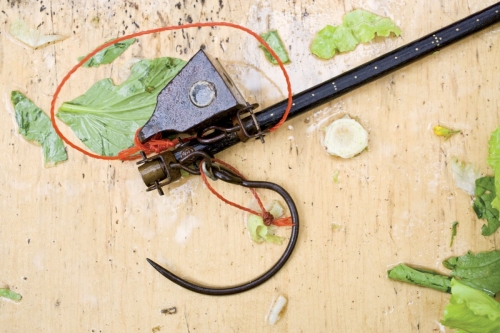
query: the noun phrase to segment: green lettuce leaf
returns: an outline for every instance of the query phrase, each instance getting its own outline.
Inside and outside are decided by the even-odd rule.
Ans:
[[[396,36],[401,35],[401,30],[388,18],[382,17],[364,10],[359,9],[350,12],[344,15],[343,22],[340,26],[334,26],[328,25],[316,34],[310,47],[312,53],[322,59],[330,59],[338,52],[346,52],[354,50],[359,43],[365,43],[373,39],[376,35],[386,37],[392,33]]]
[[[135,38],[131,38],[117,43],[109,46],[106,48],[100,51],[84,63],[81,67],[97,67],[104,64],[109,64],[111,63],[124,52],[128,49],[129,46],[133,44],[136,40]],[[78,61],[80,61],[85,57],[83,56],[78,58]]]
[[[258,243],[266,242],[281,245],[283,241],[283,238],[273,234],[274,228],[271,226],[266,226],[263,221],[262,217],[255,215],[250,215],[247,221],[247,229],[249,230],[250,234],[252,240]]]
[[[450,247],[453,245],[455,237],[456,237],[457,233],[458,223],[459,225],[458,221],[454,221],[452,224],[451,230],[451,234]]]
[[[452,295],[449,302],[444,311],[444,315],[441,323],[448,327],[461,330],[464,332],[477,333],[491,333],[500,332],[500,303],[496,302],[494,299],[483,292],[470,287],[457,281],[458,280],[452,279],[451,284],[451,291]]]
[[[495,186],[496,192],[500,193],[499,188],[500,190],[500,126],[492,133],[489,142],[489,152],[488,156],[487,161],[491,168],[493,169],[495,177]],[[500,198],[495,197],[491,203],[492,207],[499,211],[500,211]]]
[[[71,127],[76,136],[93,152],[105,156],[116,156],[121,150],[131,147],[136,130],[143,125],[151,116],[155,107],[158,94],[175,75],[182,69],[185,64],[183,60],[165,57],[151,60],[141,60],[132,67],[130,77],[120,85],[114,85],[111,79],[105,79],[97,82],[84,94],[69,102],[63,103],[57,114],[58,118]]]
[[[489,251],[475,254],[471,252],[459,257],[453,257],[446,259],[443,263],[444,266],[452,271],[451,276],[459,279],[460,282],[476,289],[481,290],[493,296],[500,291],[500,251]]]
[[[21,300],[22,298],[23,297],[19,294],[7,288],[0,288],[0,298],[6,298],[17,302]]]
[[[282,62],[284,64],[290,63],[290,59],[285,46],[282,41],[277,31],[273,30],[266,33],[260,34],[260,35],[269,45],[273,51],[277,54],[279,58]],[[263,50],[265,56],[268,61],[275,65],[279,64],[278,63],[271,54],[263,45],[258,46]]]
[[[14,105],[16,121],[19,127],[19,133],[23,135],[27,140],[35,142],[41,146],[43,151],[44,161],[45,166],[52,166],[67,160],[67,153],[62,141],[55,132],[48,116],[28,98],[19,91],[11,91],[11,101]]]
[[[473,204],[473,208],[478,218],[487,220],[487,224],[483,225],[481,232],[483,236],[488,236],[494,233],[500,226],[499,213],[498,209],[493,207],[492,203],[496,197],[496,187],[495,185],[497,177],[493,177],[485,176],[487,177],[478,178],[476,181],[475,195],[476,197]]]
[[[421,286],[433,289],[444,292],[451,292],[450,282],[452,277],[445,276],[438,273],[434,271],[425,269],[411,267],[404,264],[399,264],[393,268],[388,271],[388,277],[393,280],[404,282]]]

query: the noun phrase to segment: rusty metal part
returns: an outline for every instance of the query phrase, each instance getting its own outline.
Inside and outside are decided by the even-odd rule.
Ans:
[[[239,130],[237,133],[240,140],[244,142],[251,138],[259,138],[262,143],[265,143],[264,137],[265,133],[261,129],[260,125],[253,111],[259,105],[255,103],[251,105],[247,104],[247,107],[239,110],[238,111],[233,119],[232,118],[233,123],[237,123],[239,126]],[[255,133],[250,133],[248,132],[244,123],[250,117],[251,123],[252,122],[255,129]],[[246,117],[241,116],[247,112],[249,115],[249,117]]]
[[[158,190],[159,194],[164,195],[162,187],[169,184],[174,181],[175,181],[181,178],[180,169],[172,167],[177,161],[172,151],[166,151],[148,158],[143,152],[141,152],[143,159],[137,164],[140,164],[138,169],[144,182],[147,187],[147,191]]]
[[[224,119],[228,119],[239,110],[246,107],[247,103],[217,59],[210,58],[204,51],[200,50],[193,56],[183,68],[167,85],[158,96],[156,107],[152,116],[140,131],[138,137],[141,142],[145,142],[154,135],[161,132],[164,136],[176,133],[186,133],[195,132],[214,124]]]
[[[198,142],[205,144],[208,144],[216,142],[228,136],[228,134],[241,131],[241,127],[238,125],[229,128],[220,126],[210,126],[198,132],[197,137]]]

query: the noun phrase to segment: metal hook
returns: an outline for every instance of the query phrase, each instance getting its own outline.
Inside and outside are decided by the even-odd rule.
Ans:
[[[276,274],[284,265],[291,255],[298,239],[299,225],[299,218],[297,209],[291,196],[285,189],[278,185],[270,182],[260,181],[250,181],[243,179],[231,171],[224,168],[213,168],[212,171],[214,176],[218,179],[234,184],[249,188],[257,188],[268,189],[280,194],[285,201],[289,209],[293,225],[289,242],[284,252],[281,257],[268,271],[251,281],[239,285],[219,288],[217,287],[208,287],[191,282],[181,278],[148,258],[147,260],[158,272],[171,281],[184,288],[201,294],[219,296],[236,294],[247,291],[260,285],[268,280]]]

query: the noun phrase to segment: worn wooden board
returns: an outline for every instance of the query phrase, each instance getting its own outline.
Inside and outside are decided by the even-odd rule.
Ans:
[[[441,263],[447,256],[499,248],[498,233],[490,237],[480,236],[481,223],[471,209],[471,197],[455,187],[449,165],[453,156],[476,165],[485,174],[491,172],[486,163],[488,135],[499,125],[498,70],[500,26],[493,27],[287,123],[279,131],[267,137],[265,145],[253,141],[233,147],[217,156],[239,168],[250,179],[270,180],[286,187],[295,199],[303,222],[298,245],[290,261],[272,280],[255,290],[230,297],[207,297],[184,290],[161,277],[145,260],[147,256],[188,278],[215,285],[242,282],[261,273],[279,257],[284,247],[252,244],[245,229],[245,214],[219,202],[195,176],[169,187],[164,197],[146,192],[134,163],[96,161],[68,148],[69,161],[54,168],[43,168],[41,149],[28,143],[18,134],[9,97],[12,89],[24,92],[47,112],[56,86],[80,56],[113,37],[145,29],[188,22],[225,20],[245,25],[259,32],[277,28],[289,49],[292,63],[287,67],[296,93],[494,3],[490,0],[477,2],[336,0],[258,1],[118,1],[90,0],[83,2],[6,0],[1,6],[0,76],[2,101],[0,131],[2,161],[0,168],[0,285],[7,285],[24,297],[18,304],[0,299],[0,331],[5,332],[272,332],[448,332],[438,324],[449,295],[387,280],[386,270],[398,262],[408,262],[446,272]],[[58,103],[78,96],[97,80],[108,76],[122,81],[129,59],[175,56],[188,60],[203,44],[209,53],[220,58],[249,101],[267,106],[284,98],[285,86],[280,71],[266,62],[254,40],[238,31],[208,28],[144,37],[111,66],[79,71],[64,89]],[[378,39],[325,63],[310,55],[307,48],[315,32],[326,24],[339,24],[343,14],[355,8],[363,8],[394,19],[404,32],[401,38]],[[320,143],[322,127],[345,114],[356,117],[370,133],[369,150],[348,161],[326,155]],[[11,22],[21,18],[44,33],[64,34],[67,40],[34,51],[17,43],[6,33]],[[273,328],[263,321],[272,302],[280,293],[290,300],[282,319]],[[242,204],[252,203],[250,193],[238,187],[215,184],[228,197]],[[447,142],[433,135],[432,127],[438,123],[463,130]],[[450,247],[451,225],[456,220],[460,222],[454,245]],[[165,315],[160,310],[176,306],[177,314]],[[268,202],[274,195],[261,193]],[[338,172],[338,183],[332,178]]]

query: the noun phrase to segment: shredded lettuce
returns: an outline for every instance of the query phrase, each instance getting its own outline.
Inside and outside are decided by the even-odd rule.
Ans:
[[[499,188],[500,190],[500,126],[492,133],[489,142],[489,152],[488,156],[487,161],[491,168],[493,169],[495,177],[495,186],[496,192],[500,193]],[[500,201],[496,196],[491,203],[492,207],[499,211],[500,211]]]
[[[318,57],[324,59],[330,59],[338,52],[348,52],[354,50],[359,43],[365,43],[378,36],[388,37],[392,33],[396,36],[401,35],[401,30],[395,25],[393,21],[388,18],[382,17],[362,9],[358,9],[345,14],[341,25],[337,26],[328,25],[316,34],[310,47],[311,52]]]
[[[124,52],[128,49],[129,46],[133,44],[136,40],[135,38],[131,38],[117,43],[109,46],[96,54],[84,63],[81,67],[97,67],[104,64],[110,64]],[[78,61],[80,61],[85,57],[83,56],[78,58]]]
[[[280,237],[273,234],[275,228],[272,226],[266,226],[263,221],[262,217],[255,215],[249,215],[247,222],[247,228],[250,234],[252,240],[258,243],[266,242],[281,245],[283,241],[283,237]]]
[[[459,222],[458,221],[454,221],[452,224],[451,230],[451,234],[450,247],[453,245],[454,241],[455,238],[457,234],[457,230]]]
[[[391,279],[418,285],[434,289],[445,292],[450,292],[450,282],[452,278],[456,278],[462,283],[487,293],[493,295],[500,291],[500,251],[490,251],[475,254],[471,252],[459,257],[451,257],[443,261],[443,265],[447,268],[451,270],[451,276],[446,276],[430,270],[411,267],[404,264],[400,264],[388,271],[388,277]]]
[[[11,101],[15,110],[15,118],[19,128],[19,133],[23,135],[27,140],[41,145],[43,152],[45,166],[52,166],[67,160],[67,153],[62,141],[55,132],[48,116],[28,98],[19,91],[11,91]]]
[[[454,279],[451,280],[451,291],[452,295],[449,302],[444,311],[444,315],[441,323],[448,327],[461,330],[461,332],[478,333],[491,333],[500,332],[500,304],[487,294],[483,292],[465,285]]]
[[[143,126],[153,113],[159,93],[167,84],[184,66],[185,62],[180,59],[164,57],[151,60],[141,60],[132,67],[130,77],[120,85],[114,85],[111,79],[105,79],[97,82],[84,94],[69,102],[63,103],[57,114],[58,118],[71,127],[76,136],[93,152],[105,156],[115,156],[122,150],[133,145],[133,139],[137,128]]]
[[[447,268],[451,270],[451,276],[459,279],[460,282],[469,286],[487,293],[492,296],[500,291],[500,251],[491,251],[487,252],[481,252],[476,254],[469,252],[463,256],[447,258],[442,264]]]
[[[476,197],[473,204],[473,209],[478,217],[478,218],[487,220],[487,224],[483,225],[481,232],[483,236],[488,236],[493,234],[500,227],[499,210],[493,207],[492,203],[496,197],[495,177],[485,176],[487,177],[478,178],[476,181],[475,195]]]
[[[282,63],[285,64],[290,63],[290,59],[285,46],[282,41],[277,31],[273,30],[268,32],[261,34],[260,35],[268,44],[271,48],[278,56]],[[263,51],[265,56],[268,61],[275,65],[279,64],[271,54],[265,47],[261,45],[260,47]]]
[[[22,299],[22,296],[19,294],[13,291],[8,288],[0,288],[0,298],[4,298],[9,299],[13,301],[18,302]]]
[[[16,20],[10,24],[9,31],[12,36],[24,44],[34,49],[42,48],[52,43],[65,39],[66,37],[59,35],[46,35],[42,34],[40,30],[29,27],[25,21],[21,20]]]
[[[451,278],[447,276],[442,275],[434,271],[430,270],[411,267],[407,265],[403,264],[399,264],[393,268],[388,271],[388,277],[393,280],[410,283],[444,292],[450,292],[450,284]]]

